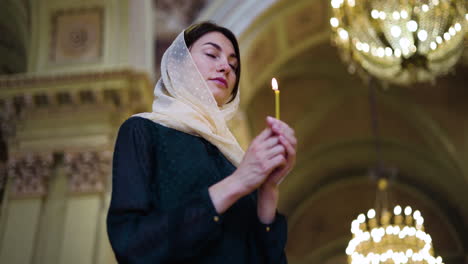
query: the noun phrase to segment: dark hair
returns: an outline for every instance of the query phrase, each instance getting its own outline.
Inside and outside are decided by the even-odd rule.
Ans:
[[[191,25],[184,32],[185,43],[189,49],[193,44],[195,42],[201,37],[207,33],[215,31],[222,33],[224,36],[230,40],[234,48],[237,59],[237,66],[235,70],[236,76],[236,82],[234,88],[232,92],[232,97],[228,103],[232,101],[236,96],[238,92],[239,81],[240,79],[241,66],[239,48],[237,40],[234,34],[228,29],[220,26],[214,23],[206,21]]]

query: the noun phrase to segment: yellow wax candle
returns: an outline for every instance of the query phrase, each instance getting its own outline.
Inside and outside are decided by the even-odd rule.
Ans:
[[[274,90],[275,96],[275,115],[276,119],[280,120],[280,92],[278,88],[278,84],[276,79],[274,77],[272,80],[272,89]]]

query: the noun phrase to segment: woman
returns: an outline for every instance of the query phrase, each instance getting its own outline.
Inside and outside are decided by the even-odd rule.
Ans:
[[[296,142],[293,130],[284,123],[271,117],[267,118],[267,126],[252,142],[245,154],[225,123],[235,112],[239,103],[240,58],[237,40],[229,30],[211,23],[205,22],[190,27],[180,34],[164,54],[161,63],[161,78],[156,86],[152,112],[139,114],[126,120],[120,128],[116,143],[113,164],[113,192],[107,220],[109,237],[117,260],[121,263],[287,263],[284,251],[287,230],[285,218],[276,211],[279,196],[278,184],[294,166]]]

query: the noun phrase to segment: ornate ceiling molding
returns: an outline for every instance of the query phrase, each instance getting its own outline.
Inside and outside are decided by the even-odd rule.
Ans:
[[[36,115],[48,116],[47,111],[66,114],[71,108],[75,111],[89,111],[90,106],[101,108],[101,112],[105,111],[111,113],[113,109],[123,109],[122,114],[129,112],[145,110],[150,106],[153,98],[151,90],[152,86],[147,74],[125,69],[112,71],[71,74],[45,75],[16,75],[5,77],[0,77],[0,119],[3,133],[7,142],[16,137],[17,125],[27,116]]]
[[[67,83],[73,83],[79,81],[93,82],[96,81],[111,80],[119,77],[126,78],[142,78],[149,83],[150,81],[146,73],[138,72],[126,68],[120,69],[104,71],[80,72],[74,73],[39,74],[37,75],[30,73],[5,76],[0,76],[0,98],[6,93],[5,89],[14,88],[21,88],[33,86],[52,85]],[[10,93],[19,93],[14,91],[13,91]]]
[[[151,104],[152,98],[148,98],[149,90],[152,86],[147,74],[130,70],[124,69],[115,71],[82,73],[74,74],[42,75],[17,75],[5,77],[0,77],[0,107],[2,111],[0,118],[5,121],[14,120],[18,113],[22,113],[34,109],[42,109],[50,107],[57,107],[71,105],[76,106],[94,104],[109,104],[115,107],[123,106],[128,107],[143,106],[147,106]]]

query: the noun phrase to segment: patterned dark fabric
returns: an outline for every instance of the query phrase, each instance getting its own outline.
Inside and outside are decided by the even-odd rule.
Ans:
[[[112,197],[107,219],[107,226],[109,238],[116,257],[119,263],[245,263],[287,263],[284,251],[287,234],[286,218],[278,212],[273,224],[269,226],[270,232],[258,219],[256,212],[256,193],[243,197],[222,215],[218,215],[209,196],[208,187],[218,182],[233,172],[235,168],[220,152],[216,147],[204,139],[162,126],[146,119],[138,117],[132,117],[123,123],[119,131],[115,148],[113,163],[113,185]]]

